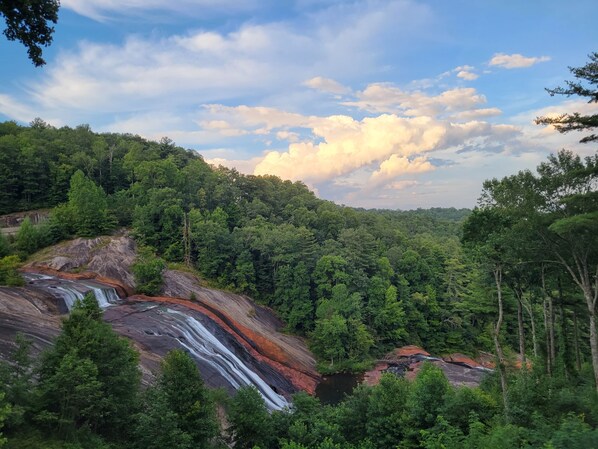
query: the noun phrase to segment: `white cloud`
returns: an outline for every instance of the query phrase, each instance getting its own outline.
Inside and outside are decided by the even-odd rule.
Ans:
[[[437,95],[430,95],[421,91],[406,91],[390,83],[377,83],[368,85],[363,91],[356,93],[357,100],[342,103],[348,106],[354,106],[367,111],[381,113],[390,112],[410,116],[436,116],[442,114],[453,113],[474,108],[479,105],[487,103],[484,95],[478,94],[474,88],[456,88],[447,90]]]
[[[37,80],[28,82],[26,89],[11,94],[30,110],[43,117],[56,116],[66,123],[83,120],[97,125],[98,117],[110,116],[100,126],[136,115],[140,117],[161,112],[182,115],[204,103],[230,103],[230,99],[265,97],[290,98],[306,79],[314,79],[314,74],[323,73],[334,78],[321,78],[318,87],[340,92],[343,88],[332,80],[339,75],[350,79],[376,65],[382,55],[371,50],[378,47],[380,34],[398,39],[411,35],[424,34],[430,17],[429,8],[409,1],[390,1],[369,3],[334,4],[304,18],[299,23],[293,20],[257,24],[253,22],[244,23],[226,32],[215,30],[197,30],[169,37],[161,37],[157,34],[130,35],[122,43],[112,44],[82,41],[72,50],[62,52],[48,64]],[[124,12],[139,9],[184,9],[192,4],[197,8],[220,4],[215,0],[185,0],[178,2],[127,0],[65,0],[62,6],[87,14],[111,14],[117,10]],[[8,111],[9,117],[27,121],[34,118],[16,114]],[[140,133],[137,128],[129,132]],[[226,5],[233,0],[223,0]]]
[[[426,157],[422,156],[411,159],[393,153],[391,156],[380,164],[379,169],[372,174],[371,179],[376,183],[383,182],[401,175],[427,172],[435,169],[435,167],[428,161]]]
[[[420,184],[418,181],[414,180],[401,180],[392,183],[388,185],[388,188],[395,190],[402,190],[407,188],[416,186]]]
[[[329,93],[342,95],[351,91],[349,89],[336,81],[332,79],[318,76],[307,80],[303,83],[305,86],[321,91]]]
[[[475,67],[468,65],[462,65],[464,66],[459,66],[452,70],[453,73],[457,73],[456,77],[469,81],[477,79],[479,75],[473,72],[475,68]]]
[[[454,119],[461,120],[476,120],[482,118],[496,116],[501,115],[502,111],[498,108],[492,107],[494,108],[483,108],[473,109],[462,111],[457,113],[452,116]]]
[[[524,68],[529,67],[541,62],[545,62],[550,60],[551,58],[547,56],[533,57],[526,57],[520,54],[513,54],[509,55],[502,53],[496,53],[492,58],[489,63],[490,66],[495,66],[502,67],[507,69]]]
[[[241,10],[251,10],[258,6],[259,2],[252,0],[245,0],[241,2],[233,0],[179,0],[175,1],[159,0],[61,0],[61,6],[72,10],[78,14],[88,17],[97,21],[106,21],[120,16],[152,12],[168,12],[193,16],[206,15],[213,12],[229,14]]]
[[[294,132],[286,131],[278,131],[276,134],[277,139],[282,140],[286,140],[290,142],[295,142],[299,141],[299,134]]]
[[[367,117],[362,120],[356,120],[348,116],[341,115],[311,119],[310,124],[314,139],[290,144],[286,151],[268,151],[255,169],[255,174],[273,174],[285,179],[310,181],[316,183],[334,179],[374,165],[377,170],[371,179],[377,182],[389,179],[402,173],[419,173],[433,169],[431,163],[421,156],[426,153],[444,148],[455,147],[473,139],[495,138],[508,141],[517,137],[518,132],[516,127],[511,125],[494,125],[484,122],[474,121],[463,123],[454,123],[423,116],[407,118],[391,114],[384,114],[374,117]]]
[[[457,73],[457,77],[468,81],[477,79],[480,76],[472,72],[466,70],[462,70]]]

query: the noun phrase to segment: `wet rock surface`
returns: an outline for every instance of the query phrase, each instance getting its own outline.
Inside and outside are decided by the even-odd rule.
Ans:
[[[139,298],[146,301],[174,301],[191,308],[198,306],[212,313],[234,333],[240,340],[274,369],[284,371],[296,389],[313,393],[320,378],[317,372],[315,359],[301,338],[282,333],[283,324],[270,309],[256,304],[248,297],[205,287],[197,277],[190,273],[174,270],[165,270],[162,294],[160,298]],[[126,232],[115,236],[105,236],[92,239],[77,239],[55,246],[26,267],[26,271],[40,272],[74,280],[92,279],[106,283],[116,288],[122,298],[133,294],[135,283],[130,268],[136,257],[136,245]],[[191,298],[195,299],[191,302],[187,301]]]
[[[22,333],[32,341],[32,356],[37,356],[42,350],[51,345],[55,337],[59,334],[61,321],[60,314],[61,305],[59,300],[50,294],[31,287],[0,287],[0,356],[1,360],[7,360],[15,348],[14,342],[17,333]]]
[[[414,379],[424,362],[428,362],[442,369],[450,383],[455,386],[475,387],[479,385],[487,373],[493,370],[462,354],[453,354],[443,358],[433,357],[425,350],[416,346],[407,346],[396,349],[387,355],[371,370],[364,375],[364,382],[369,385],[376,385],[383,373],[391,373],[409,379]]]

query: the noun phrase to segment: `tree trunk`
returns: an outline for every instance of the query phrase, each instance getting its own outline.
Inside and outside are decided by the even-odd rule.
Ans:
[[[550,375],[552,375],[552,361],[550,358],[550,333],[548,329],[550,326],[548,318],[548,298],[544,298],[544,302],[542,304],[542,309],[544,312],[544,337],[546,341],[546,372]]]
[[[570,264],[558,251],[554,251],[556,256],[569,273],[574,281],[583,292],[585,301],[588,309],[590,343],[593,371],[594,371],[595,385],[596,390],[598,391],[598,335],[596,329],[596,309],[598,298],[598,264],[594,273],[590,276],[590,268],[588,260],[588,253],[585,251],[573,252],[574,265]]]
[[[522,304],[529,316],[530,320],[531,329],[532,335],[533,350],[534,358],[538,358],[538,348],[536,331],[534,314],[533,309],[531,302],[532,301],[522,300]]]
[[[496,286],[497,290],[498,310],[498,318],[494,328],[493,336],[496,352],[497,362],[497,367],[499,371],[505,414],[507,421],[509,416],[508,393],[507,381],[504,356],[500,342],[500,330],[502,326],[503,318],[502,284],[502,266],[496,266],[494,272]]]
[[[545,311],[544,309],[545,317],[545,322],[547,333],[547,356],[549,369],[549,373],[552,374],[555,364],[556,354],[555,347],[554,324],[554,315],[552,295],[548,291],[546,286],[544,268],[543,266],[542,273],[542,286],[545,297]]]
[[[521,359],[522,367],[526,366],[525,340],[524,326],[523,319],[522,294],[521,290],[516,289],[517,303],[517,310],[519,342],[519,350]]]
[[[589,297],[589,299],[586,295],[586,301],[588,302],[589,314],[589,324],[590,344],[593,368],[595,380],[595,386],[598,391],[598,337],[596,329],[596,318],[595,301],[593,306],[591,306],[591,292],[587,292]]]
[[[577,371],[581,371],[581,361],[579,343],[579,337],[578,328],[577,315],[574,310],[573,312],[574,334],[574,343],[576,362],[576,367]]]

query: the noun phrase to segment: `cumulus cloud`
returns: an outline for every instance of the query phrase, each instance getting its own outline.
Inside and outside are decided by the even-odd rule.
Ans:
[[[454,69],[453,68],[453,72],[457,73],[456,77],[469,81],[477,79],[480,76],[472,71],[475,69],[473,66],[467,65],[463,65],[465,66],[459,66]]]
[[[480,76],[472,72],[464,70],[462,70],[457,73],[457,77],[468,81],[477,79]]]
[[[310,128],[316,117],[285,111],[277,108],[241,105],[237,106],[227,106],[219,104],[209,104],[203,106],[202,116],[209,117],[209,120],[200,121],[199,125],[204,128],[209,128],[215,131],[226,130],[229,136],[234,129],[239,135],[249,134],[264,135],[276,130],[278,139],[294,139],[293,133],[288,130],[292,128]],[[211,125],[214,121],[216,125]]]
[[[376,83],[368,85],[363,91],[356,94],[357,99],[353,101],[345,101],[344,105],[357,107],[370,112],[385,113],[395,113],[410,116],[436,116],[444,114],[450,114],[465,110],[469,110],[487,102],[484,95],[478,94],[474,88],[457,88],[446,90],[437,95],[430,95],[419,90],[413,91],[407,91],[389,83]]]
[[[336,81],[332,79],[318,76],[307,80],[302,84],[310,88],[329,93],[341,95],[350,92],[350,89],[349,89]]]
[[[512,139],[517,137],[517,128],[509,125],[494,125],[484,122],[474,121],[463,123],[453,123],[424,116],[414,117],[402,117],[392,114],[384,114],[357,120],[347,116],[340,115],[310,119],[310,124],[314,136],[313,140],[291,143],[286,151],[268,151],[255,168],[255,174],[273,174],[285,179],[310,181],[315,183],[331,180],[374,165],[375,171],[370,180],[377,182],[385,181],[403,173],[420,173],[431,170],[434,166],[422,155],[435,150],[458,145],[471,139],[490,136],[503,139]]]
[[[387,180],[396,178],[398,176],[406,174],[422,173],[434,170],[435,168],[425,156],[422,156],[411,159],[396,154],[392,154],[391,156],[380,164],[379,169],[372,174],[371,178],[376,184]]]
[[[489,63],[490,66],[495,66],[504,68],[508,69],[523,68],[530,67],[538,63],[549,61],[551,58],[547,56],[533,57],[526,57],[520,54],[513,54],[509,55],[502,53],[496,53],[492,58]]]

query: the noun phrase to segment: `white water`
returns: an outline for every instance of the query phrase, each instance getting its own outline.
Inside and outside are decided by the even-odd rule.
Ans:
[[[278,394],[226,347],[197,320],[180,312],[168,308],[166,312],[175,318],[174,326],[185,338],[179,340],[180,344],[188,350],[195,358],[208,364],[216,370],[236,389],[242,386],[254,385],[261,394],[269,410],[278,410],[290,405],[285,398]]]
[[[163,314],[171,326],[183,337],[177,339],[180,345],[187,349],[194,358],[201,363],[206,364],[221,375],[228,383],[236,389],[242,386],[251,385],[255,386],[263,397],[267,407],[271,410],[278,410],[289,406],[287,400],[276,392],[211,333],[196,319],[181,312],[168,308]],[[70,281],[51,276],[28,273],[23,274],[28,283],[44,289],[63,300],[69,312],[78,298],[80,301],[88,291],[93,291],[100,307],[105,308],[119,302],[119,298],[114,288],[104,286],[92,281]]]
[[[62,279],[52,276],[29,273],[25,273],[24,276],[28,283],[34,285],[47,289],[63,300],[68,310],[70,311],[77,299],[82,300],[85,294],[92,290],[98,303],[101,308],[106,308],[113,304],[117,304],[120,298],[113,287],[107,287],[91,281],[73,281]]]

